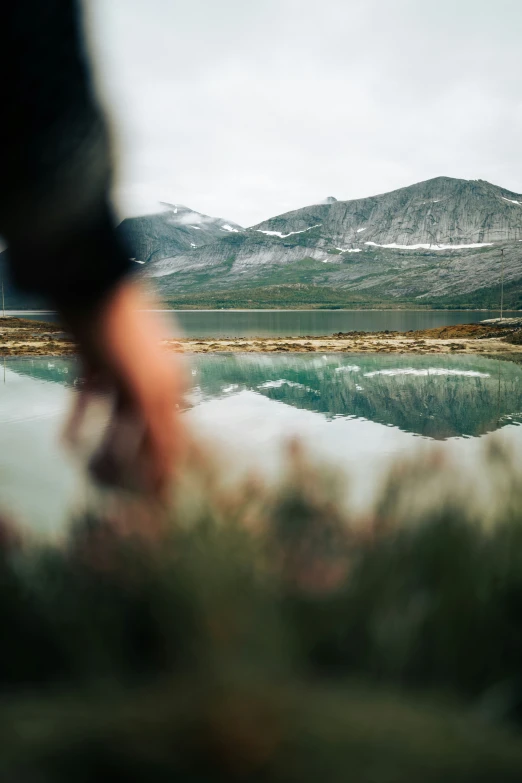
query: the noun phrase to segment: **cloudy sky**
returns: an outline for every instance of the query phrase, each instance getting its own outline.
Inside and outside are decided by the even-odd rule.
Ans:
[[[522,0],[260,0],[88,0],[88,17],[97,76],[119,143],[119,176],[118,199],[123,215],[152,211],[157,200],[182,203],[203,212],[250,225],[277,214],[334,196],[340,200],[368,196],[440,175],[486,179],[520,193],[522,189],[522,49]]]

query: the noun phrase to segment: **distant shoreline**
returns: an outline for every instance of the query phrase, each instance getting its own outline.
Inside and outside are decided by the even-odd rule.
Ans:
[[[246,313],[257,312],[264,313],[277,312],[281,313],[288,312],[296,313],[301,312],[306,313],[315,312],[320,313],[329,312],[333,313],[346,312],[395,312],[446,313],[482,312],[486,313],[499,312],[499,308],[485,308],[477,307],[461,308],[441,307],[437,308],[429,307],[418,308],[401,306],[393,307],[387,305],[382,307],[352,307],[348,308],[332,307],[306,307],[243,308],[218,308],[182,307],[175,308],[165,307],[148,310],[148,312],[205,312],[220,313],[237,312]],[[22,318],[26,315],[34,315],[57,314],[52,310],[39,310],[5,309],[6,317],[17,317]],[[510,309],[504,309],[505,314],[512,313],[522,313],[522,310]]]
[[[404,332],[348,332],[325,336],[283,337],[171,338],[161,341],[167,351],[180,353],[329,353],[333,352],[350,353],[470,354],[493,355],[509,358],[522,357],[522,318],[505,324],[465,324]],[[4,357],[43,356],[73,356],[76,352],[76,345],[58,324],[15,317],[0,318],[0,352]]]

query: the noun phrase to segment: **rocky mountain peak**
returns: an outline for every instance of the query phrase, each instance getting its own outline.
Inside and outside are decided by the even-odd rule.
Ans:
[[[237,234],[245,231],[242,227],[233,222],[203,214],[184,205],[158,202],[158,213],[123,220],[117,229],[129,248],[132,257],[143,263],[171,256],[181,252],[190,251],[217,240],[230,233]]]
[[[321,233],[328,237],[336,247],[356,249],[372,243],[380,246],[447,245],[474,245],[506,240],[522,240],[522,196],[482,180],[464,180],[442,176],[372,197],[314,205],[280,215],[253,227],[257,232],[278,232],[283,237],[319,226]]]

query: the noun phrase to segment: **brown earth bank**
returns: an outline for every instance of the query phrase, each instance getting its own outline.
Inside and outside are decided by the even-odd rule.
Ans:
[[[330,336],[278,337],[267,337],[171,338],[164,341],[165,348],[169,351],[191,353],[238,352],[341,352],[438,354],[443,353],[454,353],[506,355],[512,358],[522,353],[522,319],[508,319],[502,322],[454,325],[425,330],[402,332],[358,332],[338,333]],[[74,342],[60,325],[14,317],[0,318],[0,353],[4,356],[59,356],[72,355],[77,351]]]

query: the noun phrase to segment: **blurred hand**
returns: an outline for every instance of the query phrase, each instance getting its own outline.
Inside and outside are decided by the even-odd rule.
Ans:
[[[115,413],[94,469],[100,478],[108,483],[119,484],[118,471],[124,471],[126,462],[138,467],[140,488],[161,494],[166,488],[183,444],[183,429],[178,411],[185,388],[185,374],[179,357],[165,352],[159,344],[165,336],[159,315],[145,311],[154,306],[145,295],[139,283],[125,281],[97,309],[81,314],[64,314],[64,320],[73,333],[78,343],[86,377],[85,387],[79,394],[68,427],[67,438],[73,441],[81,423],[91,392],[108,392],[114,394],[116,401]],[[134,431],[134,440],[129,432],[129,422]],[[125,427],[119,426],[119,422],[127,422],[126,436]]]

